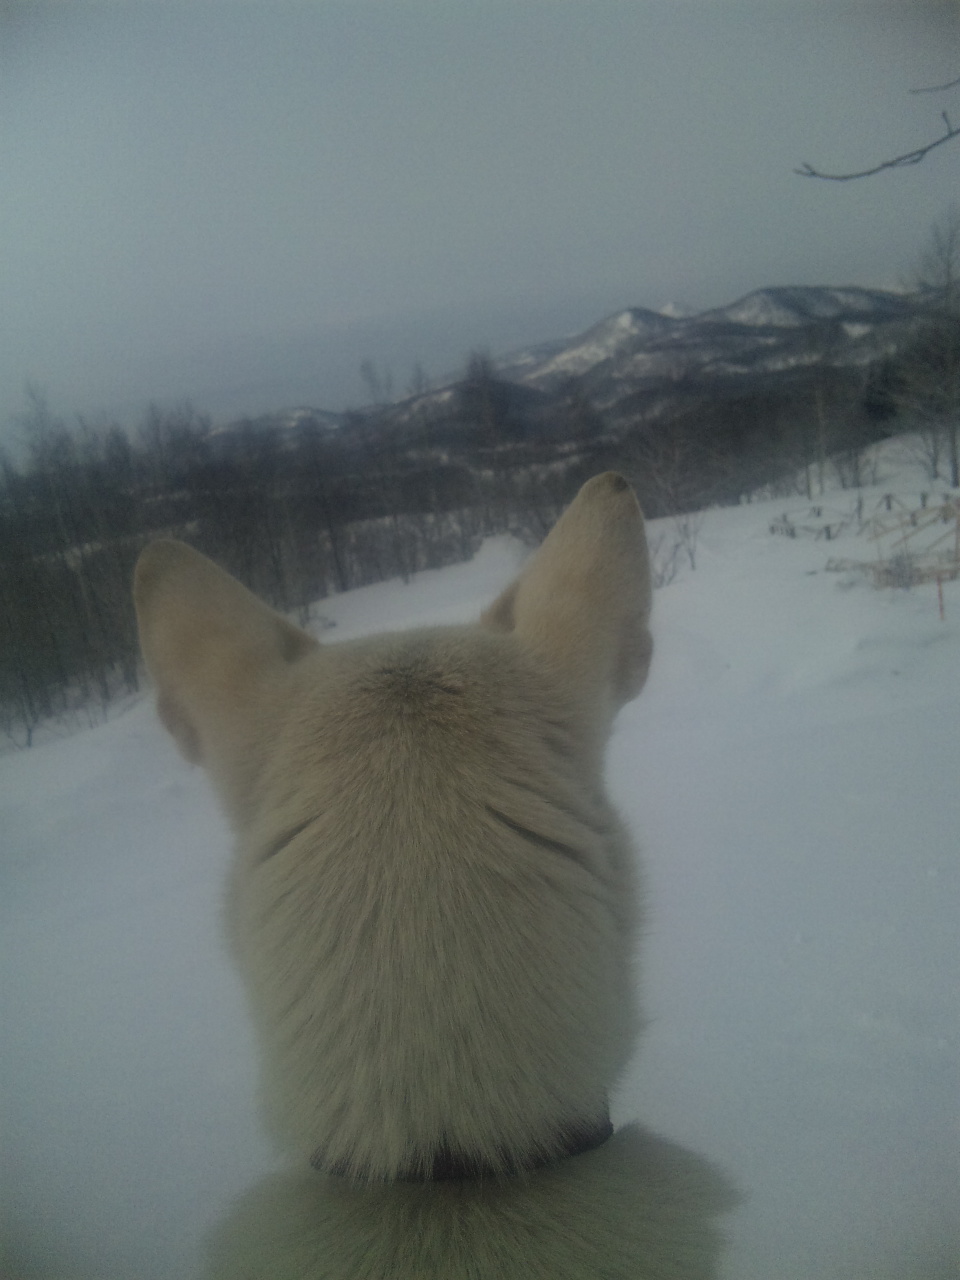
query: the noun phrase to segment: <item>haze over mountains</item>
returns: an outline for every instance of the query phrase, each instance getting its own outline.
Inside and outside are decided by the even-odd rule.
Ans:
[[[626,425],[626,419],[651,419],[694,392],[724,396],[752,387],[783,388],[804,378],[817,366],[849,371],[862,370],[898,349],[914,330],[920,301],[913,295],[853,286],[785,286],[756,290],[729,305],[693,315],[677,315],[672,307],[657,311],[637,307],[615,313],[573,337],[555,339],[493,359],[490,366],[497,379],[540,394],[525,401],[544,413],[552,400],[573,390],[614,425]],[[464,371],[416,395],[359,410],[364,417],[375,411],[384,426],[402,427],[444,409]],[[300,409],[281,409],[257,420],[265,425],[292,426],[311,415],[328,427],[351,421],[352,414]]]

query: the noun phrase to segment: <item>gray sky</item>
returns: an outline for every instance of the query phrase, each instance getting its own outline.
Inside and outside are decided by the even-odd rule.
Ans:
[[[346,3],[85,2],[23,5],[0,0],[0,438],[32,379],[60,414],[107,412],[135,424],[149,400],[187,399],[219,416],[305,402],[336,409],[368,398],[357,371],[363,357],[391,367],[398,392],[418,359],[432,376],[458,368],[471,348],[499,350],[576,331],[624,305],[715,306],[760,286],[786,283],[897,285],[936,219],[960,193],[960,146],[944,147],[919,167],[851,184],[812,182],[791,173],[803,159],[827,168],[859,167],[934,137],[945,107],[960,120],[960,91],[937,96],[908,93],[960,75],[960,12],[956,3],[739,0],[350,0]]]

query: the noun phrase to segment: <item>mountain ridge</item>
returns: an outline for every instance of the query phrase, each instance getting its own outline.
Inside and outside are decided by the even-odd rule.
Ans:
[[[787,285],[758,288],[728,304],[691,314],[676,314],[676,308],[624,307],[569,337],[549,339],[489,359],[489,370],[497,380],[546,395],[548,400],[576,389],[578,395],[615,420],[637,412],[637,397],[669,395],[671,389],[700,384],[719,392],[745,381],[788,379],[819,364],[838,369],[863,368],[895,352],[911,335],[923,308],[921,299],[911,294],[856,285],[797,286]],[[445,411],[466,380],[462,375],[442,378],[431,387],[386,404],[368,405],[342,412],[299,406],[257,416],[255,425],[290,430],[308,420],[329,432],[375,416],[384,426],[400,428],[427,414]]]

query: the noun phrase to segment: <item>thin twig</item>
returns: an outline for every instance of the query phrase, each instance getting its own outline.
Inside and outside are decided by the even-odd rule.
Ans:
[[[909,92],[913,94],[934,93],[948,90],[960,84],[960,77],[944,84],[912,89]]]
[[[934,149],[960,135],[960,127],[953,127],[945,111],[942,115],[946,128],[945,133],[931,143],[883,162],[869,169],[853,173],[831,174],[822,172],[805,162],[802,167],[794,170],[797,175],[833,181],[847,181],[875,175],[885,170],[909,166],[918,164]]]

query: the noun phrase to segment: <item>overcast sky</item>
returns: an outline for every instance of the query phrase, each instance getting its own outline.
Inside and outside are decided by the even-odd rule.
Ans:
[[[960,147],[943,147],[918,167],[847,185],[804,180],[791,172],[804,159],[826,168],[860,167],[935,137],[943,108],[960,117],[960,90],[937,96],[908,92],[960,75],[960,12],[956,3],[739,0],[351,0],[347,3],[86,2],[22,5],[0,0],[0,432],[31,380],[63,417],[102,410],[135,424],[148,402],[188,399],[218,416],[305,403],[337,408],[369,399],[358,373],[362,358],[390,368],[399,392],[417,360],[434,377],[457,368],[471,348],[499,351],[581,329],[623,306],[716,306],[766,284],[898,285],[931,226],[960,193]]]

